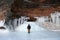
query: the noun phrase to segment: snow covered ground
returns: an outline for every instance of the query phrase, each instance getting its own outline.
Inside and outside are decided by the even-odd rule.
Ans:
[[[3,26],[4,26],[4,24],[5,20],[0,20],[0,27]]]
[[[16,31],[25,32],[27,32],[27,27],[29,23],[31,27],[31,32],[41,31],[45,30],[43,31],[47,30],[43,28],[38,26],[38,25],[35,24],[35,22],[25,22],[25,23],[21,25],[16,28]]]
[[[0,29],[0,34],[8,33],[10,31],[7,29]],[[0,27],[2,27],[6,28],[6,26],[4,24],[5,20],[0,20]]]
[[[25,23],[18,27],[17,28],[15,32],[11,32],[3,33],[0,32],[0,40],[60,40],[60,32],[54,32],[48,31],[40,26],[37,25],[33,22],[29,22]],[[27,32],[27,28],[26,28],[29,23],[31,26],[31,33],[29,35]]]

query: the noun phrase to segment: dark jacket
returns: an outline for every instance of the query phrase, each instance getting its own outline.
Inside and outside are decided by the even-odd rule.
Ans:
[[[31,29],[31,26],[29,25],[28,24],[27,29]]]

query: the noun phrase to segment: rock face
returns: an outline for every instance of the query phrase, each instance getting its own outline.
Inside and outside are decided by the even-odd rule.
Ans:
[[[53,0],[53,1],[52,0],[26,0],[25,2],[24,0],[21,1],[21,0],[15,0],[14,3],[12,4],[12,6],[11,6],[11,11],[17,15],[19,16],[29,16],[29,17],[36,17],[36,16],[49,16],[51,12],[51,13],[56,11],[60,11],[60,3],[59,3],[60,1],[59,0]],[[20,1],[20,2],[17,1]],[[22,2],[20,3],[20,2]]]
[[[5,19],[7,15],[7,11],[9,10],[8,4],[4,3],[3,2],[0,6],[0,20],[4,20]]]
[[[13,3],[14,0],[0,0],[0,20],[2,20],[5,19],[7,16],[9,16],[11,13],[8,13],[9,10],[10,10],[10,6]],[[7,13],[8,13],[8,14]]]
[[[20,16],[29,16],[29,17],[36,17],[36,16],[49,16],[51,12],[51,13],[56,11],[60,11],[60,0],[53,0],[53,1],[52,0],[15,0],[15,1],[14,0],[9,0],[9,1],[8,0],[5,1],[4,0],[2,1],[2,0],[0,0],[0,1],[2,1],[2,2],[0,2],[0,6],[1,6],[1,3],[7,2],[7,4],[10,4],[9,6],[11,5],[11,10],[16,15],[20,17]],[[7,11],[5,10],[7,8],[8,9],[8,7],[5,8],[6,5],[2,7],[3,8],[3,11],[0,11],[1,13],[0,13],[0,20],[1,18],[4,19],[4,17],[1,16],[5,16],[5,12]],[[2,4],[3,6],[4,4]],[[4,11],[4,13],[2,13]],[[0,8],[0,9],[2,9]],[[4,1],[4,2],[3,2]],[[14,1],[14,2],[13,1]],[[11,4],[10,3],[11,3]]]

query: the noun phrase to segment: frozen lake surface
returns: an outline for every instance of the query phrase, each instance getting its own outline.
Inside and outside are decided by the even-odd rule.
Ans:
[[[60,40],[60,32],[54,32],[48,31],[40,26],[37,25],[33,22],[27,23],[29,22],[22,24],[21,26],[17,27],[15,32],[5,32],[7,33],[3,32],[1,33],[0,31],[0,40]],[[31,33],[29,35],[27,32],[27,27],[29,23],[31,26]]]
[[[38,31],[40,32],[32,32],[29,34],[26,32],[11,32],[3,34],[0,34],[0,40],[60,40],[60,33],[54,32],[42,31]]]

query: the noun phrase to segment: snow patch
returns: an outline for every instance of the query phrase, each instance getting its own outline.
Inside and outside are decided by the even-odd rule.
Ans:
[[[27,22],[21,25],[16,28],[16,31],[25,32],[29,31],[27,29],[28,24],[30,24],[31,28],[31,32],[41,31],[46,30],[44,28],[40,27],[39,26],[34,23],[36,22]]]

